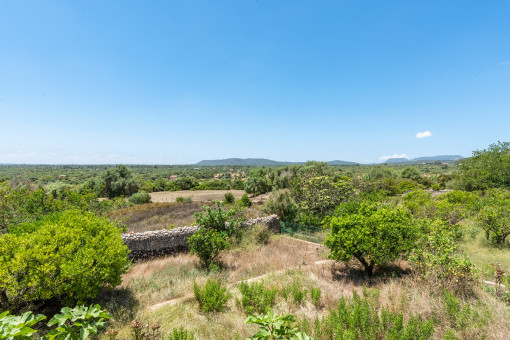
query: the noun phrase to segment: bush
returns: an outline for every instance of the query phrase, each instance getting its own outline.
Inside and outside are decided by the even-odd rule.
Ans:
[[[292,339],[313,340],[308,335],[299,331],[299,329],[293,326],[296,320],[294,316],[290,314],[287,314],[282,316],[278,315],[271,309],[267,314],[257,315],[250,315],[243,323],[253,323],[260,326],[260,330],[256,334],[249,338],[249,340],[262,339]]]
[[[311,287],[310,290],[310,297],[312,301],[312,302],[317,308],[320,304],[321,294],[321,289],[317,287],[318,288]]]
[[[321,320],[317,320],[315,326],[315,334],[330,334],[328,338],[341,339],[351,339],[355,340],[370,339],[431,339],[434,331],[432,319],[425,321],[419,317],[410,316],[405,323],[402,313],[393,313],[383,308],[380,312],[376,301],[370,297],[365,296],[361,297],[354,290],[352,299],[341,298],[336,310],[332,310],[328,316]]]
[[[180,196],[176,198],[176,202],[179,203],[192,203],[192,198],[190,197],[184,197]]]
[[[361,263],[370,277],[376,264],[384,265],[398,258],[407,253],[413,248],[418,236],[418,231],[411,216],[404,208],[380,207],[366,203],[362,203],[357,206],[352,214],[343,214],[339,216],[327,217],[324,221],[325,228],[329,228],[330,232],[327,236],[324,244],[331,249],[330,258],[342,261],[348,261],[353,257]]]
[[[456,231],[448,226],[445,221],[435,220],[437,221],[423,221],[426,225],[426,229],[423,230],[422,237],[410,256],[410,259],[415,269],[422,275],[428,277],[438,278],[444,283],[460,286],[470,282],[473,280],[472,274],[473,266],[467,257],[459,255],[455,243]]]
[[[151,197],[147,192],[141,191],[139,192],[134,194],[129,198],[129,202],[135,204],[143,204],[150,203],[151,201]]]
[[[72,210],[62,213],[55,221],[42,225],[35,231],[28,234],[15,235],[7,234],[0,237],[0,294],[5,296],[10,300],[23,300],[27,301],[51,299],[57,297],[62,298],[66,301],[82,301],[86,299],[95,297],[104,286],[118,286],[121,282],[121,275],[126,272],[129,262],[127,257],[128,251],[120,236],[121,230],[106,218],[97,216],[92,213]]]
[[[180,329],[174,328],[172,332],[170,334],[167,340],[193,340],[195,339],[194,334],[192,331],[184,330],[182,326]]]
[[[231,192],[227,192],[226,194],[225,192],[224,198],[224,202],[230,204],[234,203],[235,202],[235,198],[233,194]]]
[[[199,305],[199,309],[203,312],[220,312],[224,310],[228,301],[231,297],[231,293],[227,289],[226,287],[222,287],[220,280],[212,280],[208,279],[204,287],[200,287],[196,282],[194,282],[193,289],[195,298]]]
[[[242,296],[240,300],[238,298],[237,302],[243,309],[247,314],[260,313],[269,311],[274,304],[277,290],[273,289],[265,289],[263,282],[255,282],[250,284],[242,282],[239,287]]]
[[[252,203],[248,196],[248,194],[243,194],[240,200],[240,205],[243,207],[250,207]]]
[[[295,221],[297,216],[299,207],[298,206],[292,197],[290,191],[286,190],[280,190],[272,192],[269,198],[265,203],[263,210],[264,213],[271,214],[275,214],[279,216],[282,221],[286,221],[291,222]]]
[[[218,256],[221,251],[228,248],[229,244],[224,236],[214,229],[209,229],[202,226],[200,229],[188,238],[188,243],[190,250],[190,254],[196,254],[199,258],[202,265],[207,268],[211,268],[211,266]]]

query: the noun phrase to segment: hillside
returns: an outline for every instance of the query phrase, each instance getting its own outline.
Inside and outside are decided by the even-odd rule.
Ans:
[[[411,159],[403,158],[391,158],[385,161],[384,163],[388,163],[392,164],[399,163],[412,163],[435,162],[437,161],[442,162],[450,162],[459,160],[465,158],[459,155],[439,155],[437,156],[432,156],[420,157]]]
[[[203,160],[195,164],[197,166],[281,166],[293,164],[301,165],[306,163],[304,162],[295,162],[281,161],[277,161],[261,158],[248,158],[244,159],[238,158],[227,158],[229,159],[209,160]],[[346,161],[340,160],[333,160],[333,161],[326,162],[330,165],[352,165],[358,163]]]

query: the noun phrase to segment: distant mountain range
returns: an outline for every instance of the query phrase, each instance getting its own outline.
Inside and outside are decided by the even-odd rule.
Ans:
[[[301,165],[306,163],[304,162],[274,161],[269,159],[259,158],[227,158],[229,159],[207,160],[203,160],[193,165],[199,166],[281,166],[293,164]],[[417,163],[423,163],[439,161],[444,162],[450,162],[465,158],[459,155],[438,155],[440,156],[420,157],[412,159],[402,158],[391,158],[385,161],[386,164]],[[340,160],[327,161],[328,165],[355,165],[360,163]]]
[[[305,162],[298,162],[276,161],[267,159],[259,158],[248,158],[244,159],[238,158],[227,158],[229,159],[211,160],[202,160],[194,165],[201,166],[281,166],[293,164],[299,164],[297,165],[305,164]],[[331,165],[353,165],[358,163],[339,160],[334,160],[332,161],[326,162]]]
[[[440,161],[441,162],[450,162],[458,160],[465,158],[459,155],[440,155],[438,156],[420,157],[412,159],[402,158],[391,158],[385,161],[384,163],[389,163],[393,164],[398,163],[423,163]]]

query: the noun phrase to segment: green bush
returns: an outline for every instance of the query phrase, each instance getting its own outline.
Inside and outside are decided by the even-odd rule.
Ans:
[[[249,338],[249,340],[261,339],[266,340],[273,339],[314,340],[306,334],[301,332],[293,325],[296,321],[295,316],[288,314],[281,316],[277,314],[271,309],[267,314],[257,315],[251,315],[243,322],[247,324],[252,323],[260,325],[260,330],[256,334]]]
[[[263,211],[268,214],[274,214],[278,215],[281,220],[291,222],[295,221],[298,214],[299,207],[294,200],[289,190],[280,190],[272,192],[269,198],[265,203]]]
[[[293,302],[298,305],[301,305],[304,301],[307,295],[307,290],[302,287],[299,283],[295,282],[294,282],[291,287],[291,293],[293,298]]]
[[[319,288],[311,287],[310,290],[310,297],[312,301],[312,302],[317,308],[320,304],[321,294],[321,289]]]
[[[330,312],[330,314],[321,320],[316,320],[314,327],[315,336],[327,334],[330,339],[350,339],[354,340],[373,339],[418,339],[422,340],[431,339],[434,331],[432,319],[425,321],[419,317],[410,316],[405,323],[402,313],[393,313],[384,308],[379,310],[376,299],[366,296],[361,297],[354,291],[352,299],[342,297],[339,302],[337,309]]]
[[[457,286],[472,282],[473,278],[472,274],[473,266],[467,257],[463,256],[457,252],[457,247],[455,241],[456,235],[456,231],[452,228],[444,221],[439,220],[431,221],[422,221],[425,225],[422,236],[409,258],[417,272],[424,276],[430,276],[439,278],[445,283],[453,284]]]
[[[239,289],[242,295],[241,299],[236,301],[243,309],[247,314],[260,313],[269,311],[274,304],[277,290],[273,289],[265,289],[263,282],[255,282],[250,284],[248,283],[242,282],[239,287]]]
[[[250,207],[252,203],[248,196],[248,194],[244,193],[246,194],[243,194],[240,200],[240,205],[243,207]]]
[[[228,301],[231,297],[231,293],[227,289],[226,287],[222,287],[221,281],[208,279],[203,287],[200,287],[195,281],[193,286],[193,290],[196,301],[198,302],[199,308],[202,312],[220,312],[224,310]]]
[[[129,197],[129,202],[135,204],[143,204],[150,203],[151,201],[151,197],[147,192],[141,191],[137,193],[136,193]]]
[[[228,248],[229,244],[225,236],[213,229],[201,227],[200,229],[188,238],[188,243],[190,250],[190,254],[198,256],[202,265],[207,268],[210,268],[222,250]]]
[[[360,203],[352,213],[329,217],[324,220],[324,226],[330,230],[324,244],[331,249],[329,257],[341,261],[348,261],[352,258],[357,259],[363,266],[368,275],[371,276],[375,265],[384,265],[393,261],[412,250],[419,234],[412,217],[405,209],[386,206],[380,207],[366,203]]]
[[[192,199],[191,197],[187,197],[179,196],[176,198],[176,202],[179,203],[192,203]]]
[[[235,198],[233,194],[231,192],[227,192],[226,194],[225,192],[224,198],[224,202],[230,204],[234,203],[235,202]]]
[[[181,327],[180,329],[174,328],[167,339],[168,340],[194,340],[195,338],[194,333],[191,331],[186,330]]]
[[[44,300],[58,297],[68,302],[73,301],[82,301],[86,299],[95,297],[104,286],[118,286],[121,282],[121,275],[126,272],[129,262],[127,257],[128,251],[120,236],[121,230],[106,218],[97,216],[92,213],[73,210],[63,213],[50,223],[39,226],[37,230],[31,233],[18,235],[7,234],[0,237],[0,296],[5,295],[9,300],[20,301]]]

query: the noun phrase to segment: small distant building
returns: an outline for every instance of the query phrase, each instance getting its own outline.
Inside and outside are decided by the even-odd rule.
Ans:
[[[67,178],[67,175],[61,174],[62,175],[58,175],[57,177],[60,181],[60,179],[64,179]]]
[[[173,175],[169,177],[169,180],[175,180],[179,177],[177,175]]]

